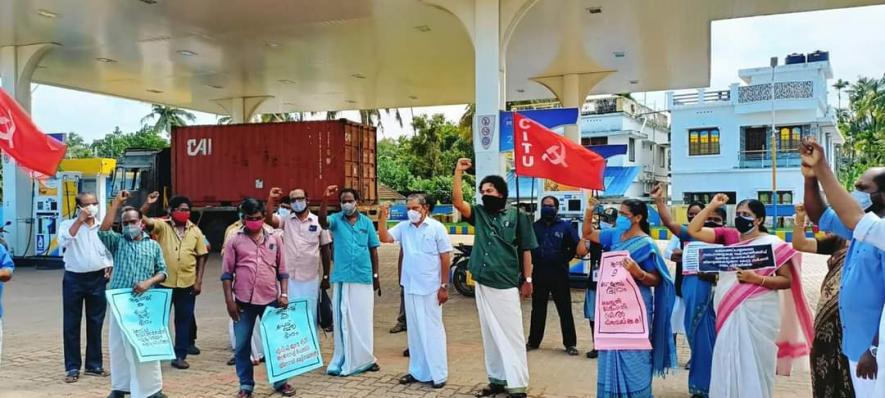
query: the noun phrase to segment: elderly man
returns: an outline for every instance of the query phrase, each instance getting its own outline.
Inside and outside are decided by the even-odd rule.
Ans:
[[[134,294],[141,294],[163,281],[166,277],[166,267],[160,246],[145,233],[141,211],[132,207],[123,207],[121,214],[122,234],[111,230],[114,220],[114,216],[129,196],[128,191],[120,191],[113,201],[108,213],[104,217],[98,235],[104,245],[112,255],[115,267],[108,288],[113,289],[132,288]],[[129,393],[132,398],[166,398],[162,391],[162,375],[159,361],[139,362],[133,345],[128,342],[111,311],[109,326],[108,342],[110,354],[111,374],[111,392],[108,398],[122,398]]]
[[[105,294],[106,283],[110,276],[113,263],[111,256],[99,238],[98,201],[95,195],[89,192],[82,192],[76,196],[77,218],[63,221],[59,226],[58,245],[63,251],[63,255],[65,271],[62,284],[64,357],[65,365],[65,382],[70,383],[78,381],[82,364],[80,348],[81,338],[81,321],[85,304],[86,322],[86,337],[85,374],[106,377],[109,373],[104,370],[102,360],[102,330],[107,304]]]
[[[190,365],[186,360],[191,346],[195,318],[194,313],[196,298],[202,291],[202,283],[208,251],[205,238],[201,230],[190,221],[191,200],[183,196],[176,196],[170,199],[167,212],[170,217],[166,220],[144,217],[144,223],[148,230],[153,232],[162,249],[168,272],[168,276],[161,286],[172,290],[171,304],[175,311],[175,350],[176,358],[170,365],[178,369],[188,369]],[[141,209],[143,213],[159,199],[159,192],[152,192]]]
[[[430,207],[424,194],[413,194],[408,197],[408,221],[402,221],[388,232],[386,225],[389,212],[386,206],[382,208],[378,223],[380,240],[387,243],[401,242],[403,257],[401,275],[401,284],[405,292],[405,308],[408,318],[412,320],[412,325],[407,330],[410,356],[409,373],[399,380],[400,384],[408,384],[416,382],[429,383],[436,389],[444,387],[447,377],[446,334],[443,326],[441,306],[448,300],[448,278],[453,248],[443,225],[429,216]]]
[[[453,204],[467,222],[475,226],[475,241],[470,260],[470,271],[476,283],[476,302],[479,314],[489,385],[476,393],[477,397],[491,396],[507,392],[512,397],[525,397],[529,380],[520,298],[530,298],[533,292],[532,278],[533,270],[531,251],[538,247],[530,218],[516,208],[507,205],[508,190],[506,182],[501,176],[489,175],[480,182],[481,205],[472,205],[464,201],[462,189],[462,174],[472,166],[470,159],[458,159],[453,178]],[[520,274],[526,279],[520,287]]]

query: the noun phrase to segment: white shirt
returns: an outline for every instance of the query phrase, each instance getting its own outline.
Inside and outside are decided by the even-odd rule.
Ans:
[[[75,273],[82,273],[98,271],[113,266],[112,257],[97,235],[100,228],[99,217],[96,217],[92,227],[83,222],[75,236],[71,236],[70,230],[76,219],[65,220],[60,225],[58,235],[58,245],[64,252],[63,257],[66,270]]]
[[[317,279],[320,275],[320,246],[331,244],[331,237],[328,231],[323,229],[319,224],[317,216],[308,212],[307,216],[303,221],[294,211],[290,215],[281,218],[280,226],[283,231],[284,261],[291,280],[305,282]]]
[[[869,243],[881,250],[885,250],[885,220],[872,213],[866,213],[854,228],[853,235],[854,239],[855,239]]]
[[[417,295],[428,295],[437,292],[441,285],[441,254],[453,251],[446,229],[442,224],[434,219],[427,217],[421,224],[417,226],[408,221],[402,221],[389,231],[394,240],[402,244],[403,260],[401,282],[405,293]]]

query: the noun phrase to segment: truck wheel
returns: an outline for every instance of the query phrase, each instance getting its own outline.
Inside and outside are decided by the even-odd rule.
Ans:
[[[467,264],[467,260],[463,260],[463,261],[456,264],[456,268],[454,272],[453,279],[453,284],[456,290],[461,294],[468,297],[474,297],[475,295],[474,289],[468,285],[467,280]]]

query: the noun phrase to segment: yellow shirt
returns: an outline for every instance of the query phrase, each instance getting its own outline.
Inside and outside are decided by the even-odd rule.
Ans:
[[[198,257],[208,254],[206,240],[200,229],[188,220],[184,234],[181,238],[169,221],[154,220],[153,232],[156,236],[157,241],[161,247],[167,267],[167,279],[160,284],[166,287],[177,288],[192,287],[196,281],[196,265]]]

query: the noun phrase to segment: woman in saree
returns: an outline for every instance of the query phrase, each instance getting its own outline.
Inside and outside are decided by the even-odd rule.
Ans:
[[[737,204],[734,228],[708,228],[703,226],[704,221],[712,212],[729,202],[728,195],[716,194],[710,203],[689,225],[689,233],[695,240],[733,246],[772,245],[776,268],[720,272],[714,299],[717,336],[711,371],[710,397],[772,397],[776,374],[789,375],[794,362],[809,354],[812,337],[812,317],[803,293],[799,271],[801,267],[801,255],[775,235],[768,234],[763,224],[765,219],[765,206],[758,200],[748,199]],[[778,290],[785,293],[781,299]]]
[[[792,243],[794,249],[803,252],[831,255],[827,262],[828,271],[822,283],[820,297],[814,322],[814,337],[810,354],[813,397],[818,398],[848,398],[856,396],[851,379],[849,361],[842,353],[842,325],[839,313],[838,300],[843,264],[848,248],[846,241],[834,235],[828,235],[822,238],[809,238],[805,236],[806,214],[803,204],[795,205],[796,213]]]
[[[676,364],[675,349],[670,320],[675,298],[675,288],[672,279],[654,240],[649,237],[648,209],[645,203],[634,199],[622,201],[614,228],[598,231],[589,226],[582,242],[586,250],[590,242],[599,243],[605,251],[627,251],[631,255],[624,267],[636,281],[647,311],[647,319],[651,320],[649,337],[652,350],[599,350],[597,380],[597,396],[609,398],[637,398],[652,397],[652,379],[654,375],[663,375]]]

